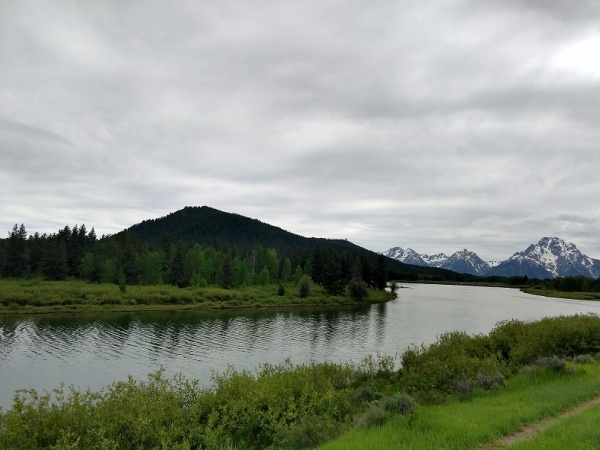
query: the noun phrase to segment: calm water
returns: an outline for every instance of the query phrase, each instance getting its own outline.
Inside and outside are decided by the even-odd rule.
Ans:
[[[590,312],[600,314],[600,302],[551,299],[527,295],[511,289],[457,286],[421,285],[416,284],[399,290],[397,299],[386,304],[363,307],[300,310],[296,309],[218,313],[156,313],[128,315],[76,316],[53,316],[22,318],[0,318],[0,407],[10,407],[14,391],[21,388],[52,389],[62,383],[96,390],[115,381],[127,379],[128,374],[139,380],[162,366],[168,376],[180,372],[209,386],[211,371],[222,372],[231,364],[237,368],[253,370],[261,363],[279,363],[289,358],[296,363],[315,361],[359,361],[368,354],[378,353],[391,355],[401,352],[409,345],[433,342],[440,333],[453,330],[462,330],[471,333],[488,333],[498,321],[514,318],[532,320],[544,317]]]

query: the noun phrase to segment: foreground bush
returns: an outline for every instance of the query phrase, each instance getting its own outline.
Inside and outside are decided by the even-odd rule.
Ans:
[[[145,448],[250,448],[307,448],[334,437],[352,425],[352,418],[368,407],[368,402],[356,400],[354,393],[360,384],[371,383],[378,376],[390,376],[388,358],[370,359],[368,363],[357,365],[325,363],[296,366],[289,363],[278,365],[263,365],[256,374],[231,368],[225,374],[213,376],[213,387],[201,390],[196,382],[178,376],[171,380],[164,378],[161,372],[150,375],[147,381],[116,382],[100,393],[81,392],[63,387],[42,395],[32,390],[18,393],[12,408],[0,417],[0,448],[82,448],[134,449]]]

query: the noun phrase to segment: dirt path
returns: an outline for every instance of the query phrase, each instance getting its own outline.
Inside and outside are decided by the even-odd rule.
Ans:
[[[558,415],[541,421],[527,426],[517,432],[502,438],[495,443],[490,445],[480,447],[481,450],[499,450],[507,448],[515,444],[535,436],[552,426],[567,418],[585,410],[595,405],[600,404],[600,397],[596,397],[572,408],[564,411]]]

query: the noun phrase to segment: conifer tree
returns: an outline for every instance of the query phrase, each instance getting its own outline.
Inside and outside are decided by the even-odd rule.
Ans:
[[[24,224],[19,225],[15,224],[5,244],[5,262],[3,270],[5,276],[10,277],[22,277],[28,272],[29,266],[29,256],[27,246],[27,233]]]
[[[384,290],[387,285],[387,274],[385,257],[383,254],[379,254],[377,262],[377,266],[374,278],[375,285],[376,289],[380,290]]]

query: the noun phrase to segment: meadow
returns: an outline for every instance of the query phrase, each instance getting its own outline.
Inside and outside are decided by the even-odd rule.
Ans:
[[[0,284],[0,315],[50,313],[105,312],[113,311],[118,312],[199,309],[212,309],[333,305],[349,305],[358,303],[348,294],[334,295],[328,294],[321,285],[311,283],[309,295],[301,297],[295,284],[280,285],[252,286],[228,289],[213,286],[180,288],[173,285],[132,285],[122,286],[106,283],[91,283],[80,280],[56,281],[47,281],[40,279],[1,279]],[[394,298],[394,294],[387,291],[369,290],[368,297],[364,303],[384,302]]]

